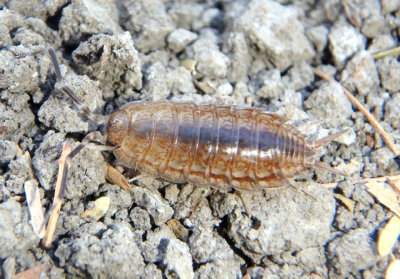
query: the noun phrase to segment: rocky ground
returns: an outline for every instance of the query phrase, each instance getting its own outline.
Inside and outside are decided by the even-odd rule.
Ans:
[[[249,1],[185,1],[71,0],[39,1],[0,0],[0,214],[0,277],[11,278],[15,274],[41,264],[49,264],[48,278],[241,278],[246,275],[254,278],[382,278],[390,258],[378,256],[376,248],[377,233],[393,214],[372,197],[362,184],[352,183],[362,178],[400,174],[393,154],[361,113],[353,107],[339,86],[313,77],[312,66],[334,76],[362,102],[391,136],[400,139],[400,62],[393,55],[375,61],[371,54],[398,46],[400,0]],[[199,188],[188,184],[178,185],[159,179],[144,176],[132,183],[132,189],[127,191],[105,181],[106,162],[116,163],[112,155],[85,148],[72,162],[65,197],[52,248],[48,250],[41,248],[39,239],[32,230],[24,192],[24,183],[38,179],[42,205],[48,210],[53,197],[59,158],[64,143],[78,144],[92,127],[60,90],[48,52],[49,47],[56,51],[65,81],[81,100],[97,113],[108,114],[122,105],[133,100],[188,100],[198,103],[216,102],[241,106],[255,106],[284,115],[311,140],[348,128],[348,134],[320,149],[321,160],[348,174],[346,178],[319,170],[309,170],[297,178],[296,186],[243,194],[244,204],[234,192],[225,193],[209,188]],[[100,196],[109,196],[111,207],[99,221],[87,220],[80,215]],[[339,194],[356,203],[352,211],[333,195]],[[319,125],[308,125],[314,120],[324,120]],[[126,177],[131,178],[138,174],[126,172]],[[400,255],[398,244],[392,253]],[[27,150],[33,160],[24,155]]]

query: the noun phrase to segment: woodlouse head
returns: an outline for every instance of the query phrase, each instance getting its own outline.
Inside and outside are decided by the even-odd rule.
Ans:
[[[124,110],[117,110],[110,115],[106,128],[107,142],[115,146],[119,146],[122,142],[124,138],[127,133],[128,127],[128,115],[126,111]]]

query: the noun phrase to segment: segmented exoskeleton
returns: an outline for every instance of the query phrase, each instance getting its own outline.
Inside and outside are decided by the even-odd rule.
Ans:
[[[288,124],[284,117],[255,108],[240,109],[234,106],[217,106],[208,104],[180,103],[165,101],[156,102],[134,102],[127,104],[109,116],[107,130],[107,141],[115,147],[114,154],[125,166],[138,169],[145,173],[177,183],[189,182],[195,185],[210,186],[224,190],[232,188],[243,190],[258,190],[277,187],[287,184],[285,180],[312,166],[319,167],[338,174],[342,173],[314,159],[315,149],[343,132],[312,142],[308,141],[294,126]]]

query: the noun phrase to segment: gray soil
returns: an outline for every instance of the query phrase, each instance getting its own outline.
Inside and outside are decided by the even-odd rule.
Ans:
[[[377,232],[393,214],[375,200],[362,186],[351,182],[361,178],[398,174],[399,170],[392,153],[359,111],[353,107],[337,84],[330,84],[313,76],[312,66],[332,75],[351,91],[375,116],[387,132],[398,139],[400,134],[400,64],[396,56],[374,61],[370,54],[397,46],[400,21],[400,0],[356,0],[294,1],[242,0],[235,1],[103,0],[65,0],[43,1],[0,0],[0,220],[0,277],[11,278],[14,274],[43,263],[52,265],[47,278],[241,278],[246,274],[253,278],[382,278],[390,258],[377,256],[376,245]],[[132,190],[126,191],[105,181],[106,161],[118,166],[117,160],[109,153],[85,148],[73,161],[52,248],[48,250],[41,248],[39,238],[33,233],[24,193],[24,183],[32,179],[26,157],[18,154],[18,147],[31,154],[34,178],[38,179],[43,206],[48,210],[53,197],[59,157],[64,143],[78,144],[93,127],[61,91],[48,52],[49,48],[55,49],[65,82],[88,107],[97,113],[108,114],[130,101],[167,99],[200,103],[236,104],[241,107],[256,106],[285,116],[312,140],[349,128],[346,135],[320,149],[320,160],[348,174],[346,178],[320,170],[310,170],[297,177],[295,185],[262,192],[242,193],[243,201],[233,192],[223,192],[210,188],[201,188],[188,184],[177,185],[164,180],[144,176],[132,183]],[[99,196],[110,196],[112,206],[98,222],[80,216]],[[356,202],[353,212],[333,197],[336,192]],[[180,66],[181,60],[196,60],[195,69]],[[125,169],[127,179],[139,174]],[[317,125],[308,125],[315,120],[324,120]],[[400,257],[398,244],[393,253]]]

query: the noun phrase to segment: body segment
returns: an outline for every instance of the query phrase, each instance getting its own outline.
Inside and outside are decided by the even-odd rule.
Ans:
[[[282,186],[287,178],[295,175],[314,164],[312,143],[308,142],[294,127],[285,124],[286,119],[274,113],[268,113],[256,108],[239,109],[233,106],[198,105],[191,103],[177,103],[165,101],[147,103],[143,102],[135,102],[127,104],[110,116],[110,123],[114,122],[121,114],[125,115],[127,123],[123,136],[119,136],[117,140],[110,137],[110,131],[118,125],[109,124],[108,133],[110,142],[117,146],[113,153],[127,167],[136,168],[155,177],[161,177],[167,180],[178,183],[189,182],[195,185],[207,185],[228,191],[231,187],[244,190],[257,190]]]

